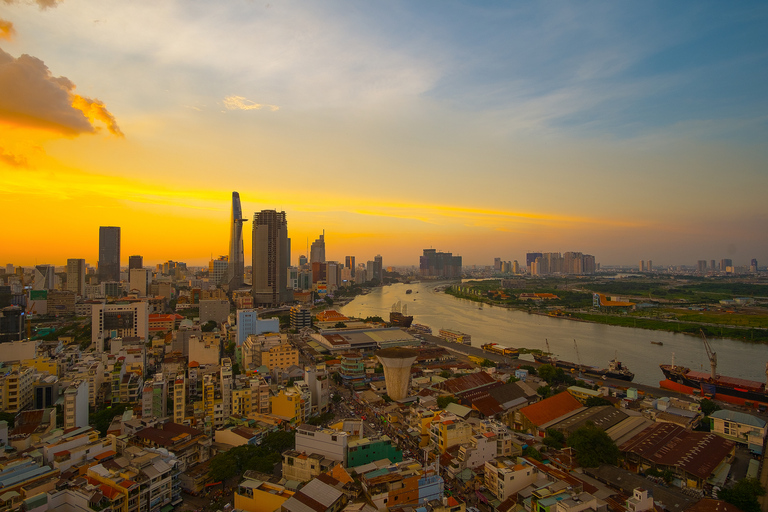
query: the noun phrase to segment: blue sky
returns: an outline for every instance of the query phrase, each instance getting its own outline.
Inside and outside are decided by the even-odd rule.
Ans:
[[[327,229],[330,256],[339,259],[351,252],[363,259],[381,252],[391,263],[413,263],[424,244],[463,254],[466,262],[481,264],[499,256],[512,261],[528,250],[588,252],[604,263],[630,263],[644,258],[671,265],[732,256],[743,265],[752,257],[768,262],[768,241],[758,235],[768,228],[764,192],[768,186],[768,4],[757,2],[545,2],[385,2],[299,2],[107,1],[64,0],[42,9],[33,1],[0,1],[0,19],[13,24],[13,33],[0,39],[9,66],[0,78],[0,93],[19,78],[8,71],[24,53],[41,60],[50,74],[38,78],[66,77],[75,87],[67,93],[101,101],[125,137],[110,133],[96,113],[92,132],[73,136],[18,130],[19,119],[51,116],[10,97],[0,107],[0,163],[10,179],[3,198],[22,205],[37,197],[25,183],[50,182],[61,191],[60,208],[80,217],[85,196],[70,183],[89,183],[88,202],[118,205],[112,224],[129,217],[140,227],[157,215],[171,215],[212,226],[226,223],[231,190],[240,190],[245,209],[285,208],[299,241]],[[205,259],[217,249],[206,245],[188,259]],[[174,248],[157,248],[158,259]],[[30,238],[31,250],[44,250]],[[182,235],[198,236],[191,226]]]

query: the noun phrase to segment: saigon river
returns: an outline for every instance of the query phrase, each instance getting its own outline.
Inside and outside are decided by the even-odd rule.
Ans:
[[[407,314],[414,316],[414,323],[430,326],[436,336],[441,328],[458,330],[472,336],[472,346],[478,347],[486,343],[496,343],[510,347],[546,350],[545,340],[549,341],[550,350],[560,359],[592,366],[606,367],[615,354],[635,375],[634,382],[656,387],[664,377],[658,364],[671,364],[674,352],[675,363],[696,370],[709,371],[709,361],[701,337],[662,331],[613,326],[555,318],[456,298],[434,290],[441,282],[422,282],[407,284],[397,284],[376,288],[367,295],[360,295],[338,310],[346,316],[363,318],[377,315],[387,321],[392,307],[398,300],[407,307]],[[717,352],[718,374],[765,382],[768,357],[768,346],[729,339],[712,338],[708,340],[713,351]],[[578,346],[578,358],[574,344],[574,338]],[[651,344],[652,340],[664,345]],[[523,355],[520,361],[531,356]]]

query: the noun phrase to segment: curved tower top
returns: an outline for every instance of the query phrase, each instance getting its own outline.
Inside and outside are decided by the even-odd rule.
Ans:
[[[242,236],[242,223],[248,220],[243,218],[239,192],[233,192],[232,197],[231,220],[230,231],[229,254],[229,261],[227,269],[227,282],[230,290],[234,290],[243,286],[244,270],[244,248]]]

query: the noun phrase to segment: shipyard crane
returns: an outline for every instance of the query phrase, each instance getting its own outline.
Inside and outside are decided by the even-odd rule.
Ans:
[[[700,333],[710,362],[711,374],[710,376],[712,380],[716,380],[717,357],[717,353],[713,352],[703,331],[703,329],[700,329]]]

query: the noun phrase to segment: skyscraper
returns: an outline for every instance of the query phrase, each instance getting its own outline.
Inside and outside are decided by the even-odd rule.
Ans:
[[[374,258],[374,273],[373,278],[378,280],[381,285],[383,276],[383,260],[381,255],[376,255]]]
[[[289,240],[287,236],[287,224],[285,212],[278,212],[274,210],[263,210],[254,215],[252,250],[252,286],[254,303],[261,305],[278,305],[291,299],[287,286],[288,281],[289,253]]]
[[[314,241],[311,245],[310,252],[310,264],[317,262],[326,262],[325,248],[324,235],[324,229],[322,234],[320,235],[318,239]]]
[[[232,197],[231,220],[230,232],[229,255],[226,282],[231,290],[242,287],[244,283],[243,279],[244,275],[244,249],[242,237],[242,230],[243,222],[248,221],[242,217],[242,212],[240,200],[238,192],[233,192]]]
[[[351,276],[354,277],[355,275],[355,270],[356,266],[355,263],[355,256],[346,256],[345,261],[345,266],[351,270]]]
[[[121,236],[120,227],[106,226],[99,227],[99,250],[98,269],[100,282],[115,281],[120,282],[120,240]]]
[[[128,269],[130,275],[130,270],[137,269],[143,269],[143,257],[140,255],[133,255],[129,256],[129,260]]]
[[[85,286],[85,279],[86,271],[84,259],[67,259],[67,273],[66,271],[67,278],[67,290],[74,292],[78,296],[84,296]]]

